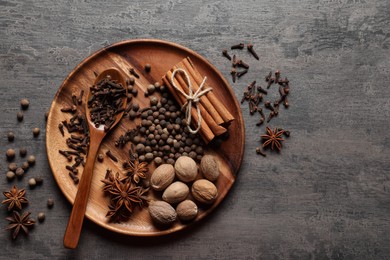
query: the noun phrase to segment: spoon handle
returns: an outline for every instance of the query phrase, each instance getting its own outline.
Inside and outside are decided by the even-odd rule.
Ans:
[[[93,140],[91,138],[90,146],[86,162],[81,179],[78,185],[78,190],[76,196],[71,214],[68,223],[64,237],[64,245],[66,248],[75,249],[77,246],[79,239],[83,222],[87,204],[90,190],[93,173],[95,158],[104,135],[96,135],[96,139]],[[99,138],[101,140],[96,140]]]

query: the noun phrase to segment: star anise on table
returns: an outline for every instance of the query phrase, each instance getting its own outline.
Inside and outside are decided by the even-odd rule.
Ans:
[[[29,233],[29,229],[35,224],[34,220],[30,218],[30,212],[24,212],[21,216],[17,211],[13,211],[13,212],[11,217],[7,217],[6,220],[10,221],[9,225],[5,228],[8,230],[13,230],[12,236],[14,240],[17,237],[20,232],[20,229],[24,231],[26,235]]]
[[[263,148],[270,147],[273,151],[275,147],[278,151],[280,151],[282,147],[282,143],[281,142],[285,140],[281,137],[283,135],[284,131],[285,130],[278,130],[276,127],[273,131],[271,128],[267,127],[266,129],[267,133],[263,135],[261,135],[262,140],[264,141],[263,144]]]
[[[127,170],[128,170],[127,175],[137,184],[139,183],[141,179],[145,179],[147,177],[146,174],[148,171],[148,164],[145,162],[139,162],[138,158],[133,160],[130,160],[128,163],[124,164],[124,169]]]
[[[17,190],[19,189],[15,186],[13,186],[11,190],[3,192],[4,196],[6,197],[2,202],[2,204],[8,204],[8,209],[9,211],[15,208],[20,209],[22,208],[22,204],[27,204],[28,202],[27,198],[25,196],[26,190],[24,189]]]

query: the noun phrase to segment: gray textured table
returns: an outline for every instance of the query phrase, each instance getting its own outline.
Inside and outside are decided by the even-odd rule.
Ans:
[[[13,242],[8,232],[0,231],[0,259],[14,257],[25,259],[58,258],[111,258],[204,259],[216,258],[247,259],[390,259],[390,138],[388,130],[390,126],[390,2],[377,0],[261,1],[170,1],[162,4],[150,1],[118,1],[108,4],[104,1],[15,1],[1,0],[0,5],[0,72],[2,77],[0,97],[1,169],[3,175],[0,182],[2,192],[12,186],[4,179],[7,165],[4,154],[7,148],[25,146],[37,156],[37,165],[28,172],[30,176],[40,174],[44,176],[44,185],[28,192],[31,205],[27,208],[35,216],[40,211],[46,211],[46,222],[37,225],[28,238],[22,236]],[[291,80],[290,107],[271,123],[291,130],[292,137],[286,141],[281,155],[269,154],[266,158],[256,155],[254,151],[264,126],[259,130],[246,105],[242,106],[246,129],[246,143],[244,160],[236,184],[222,204],[206,219],[193,228],[167,237],[149,239],[117,235],[102,229],[89,221],[85,224],[78,249],[74,251],[63,249],[62,239],[71,208],[54,181],[46,159],[44,131],[36,140],[32,138],[31,127],[45,128],[44,113],[50,106],[53,97],[64,78],[84,58],[102,47],[118,41],[133,38],[158,38],[175,42],[193,49],[206,57],[230,80],[230,65],[221,54],[221,50],[239,42],[253,42],[261,58],[258,63],[244,51],[241,56],[251,64],[250,72],[232,86],[240,99],[244,86],[254,79],[261,81],[268,71],[278,69]],[[16,114],[19,109],[19,99],[27,97],[32,101],[23,123],[17,123]],[[0,227],[6,227],[6,210],[4,206],[0,212]],[[12,129],[16,134],[15,142],[9,144],[5,134]],[[56,200],[53,210],[46,210],[46,200],[49,196]],[[27,178],[13,182],[20,186],[27,186]]]

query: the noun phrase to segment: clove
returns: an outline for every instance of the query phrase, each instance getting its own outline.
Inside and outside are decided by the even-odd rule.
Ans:
[[[229,60],[231,60],[232,59],[230,55],[229,55],[227,50],[226,49],[222,50],[223,57],[224,56]]]
[[[248,51],[258,60],[259,60],[259,57],[253,48],[253,44],[248,44],[247,47]]]
[[[245,70],[238,72],[237,73],[237,78],[239,78],[246,74],[248,71],[246,68]]]
[[[231,72],[230,73],[232,76],[232,80],[234,84],[236,81],[237,73],[235,68],[232,68]]]
[[[231,46],[232,51],[234,49],[243,49],[244,48],[244,44],[242,43],[241,43]]]

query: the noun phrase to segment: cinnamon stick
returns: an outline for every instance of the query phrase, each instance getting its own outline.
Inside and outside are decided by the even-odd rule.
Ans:
[[[216,124],[220,125],[224,123],[224,121],[223,119],[218,112],[211,103],[209,99],[208,100],[207,95],[203,95],[200,99],[200,103],[204,106],[205,109],[211,116],[216,123]],[[196,82],[191,73],[188,73],[188,74],[190,78],[191,82],[193,82],[192,86],[195,93],[199,88],[201,83]],[[179,63],[172,68],[174,69],[181,68],[185,70],[187,70],[183,62],[181,62]],[[207,88],[205,85],[203,88],[203,90]],[[187,84],[186,81],[185,84]],[[193,83],[198,83],[196,84]]]
[[[209,127],[216,137],[217,136],[221,135],[227,132],[226,128],[223,127],[217,124],[217,123],[214,119],[209,112],[209,110],[211,110],[215,111],[216,110],[212,109],[207,110],[202,101],[202,97],[204,101],[205,100],[204,96],[202,96],[199,103],[197,103],[198,108],[199,107],[201,114],[203,122],[201,123],[205,122]],[[175,75],[175,79],[179,82],[178,88],[185,92],[183,93],[189,94],[189,89],[188,84],[185,79],[184,79],[182,74],[178,73]],[[196,85],[198,84],[192,84],[193,92],[195,92],[200,87]],[[168,71],[166,75],[170,79],[172,76],[173,72],[169,71]],[[179,67],[173,66],[173,70],[177,69]],[[186,101],[187,100],[183,97],[185,103]],[[197,125],[197,121],[196,120],[195,125]],[[195,107],[193,109],[196,111]],[[221,116],[220,119],[222,120]]]
[[[234,118],[231,114],[215,95],[212,90],[206,94],[206,96],[209,100],[211,104],[213,104],[214,109],[217,111],[222,118],[225,124],[226,123],[227,124],[234,120]],[[182,61],[183,64],[188,73],[190,74],[198,85],[200,85],[203,80],[203,79],[199,72],[195,69],[193,64],[189,57],[188,57]]]
[[[183,106],[186,101],[185,97],[178,93],[176,91],[172,85],[171,86],[170,80],[166,77],[168,76],[164,76],[162,79],[164,83],[172,94],[177,102],[178,102],[180,106]],[[201,123],[201,128],[199,132],[202,138],[205,142],[207,145],[215,136],[209,127],[206,123]],[[193,124],[197,123],[198,121],[198,116],[195,109],[192,109],[191,112],[192,120]],[[178,85],[178,82],[174,84]]]

